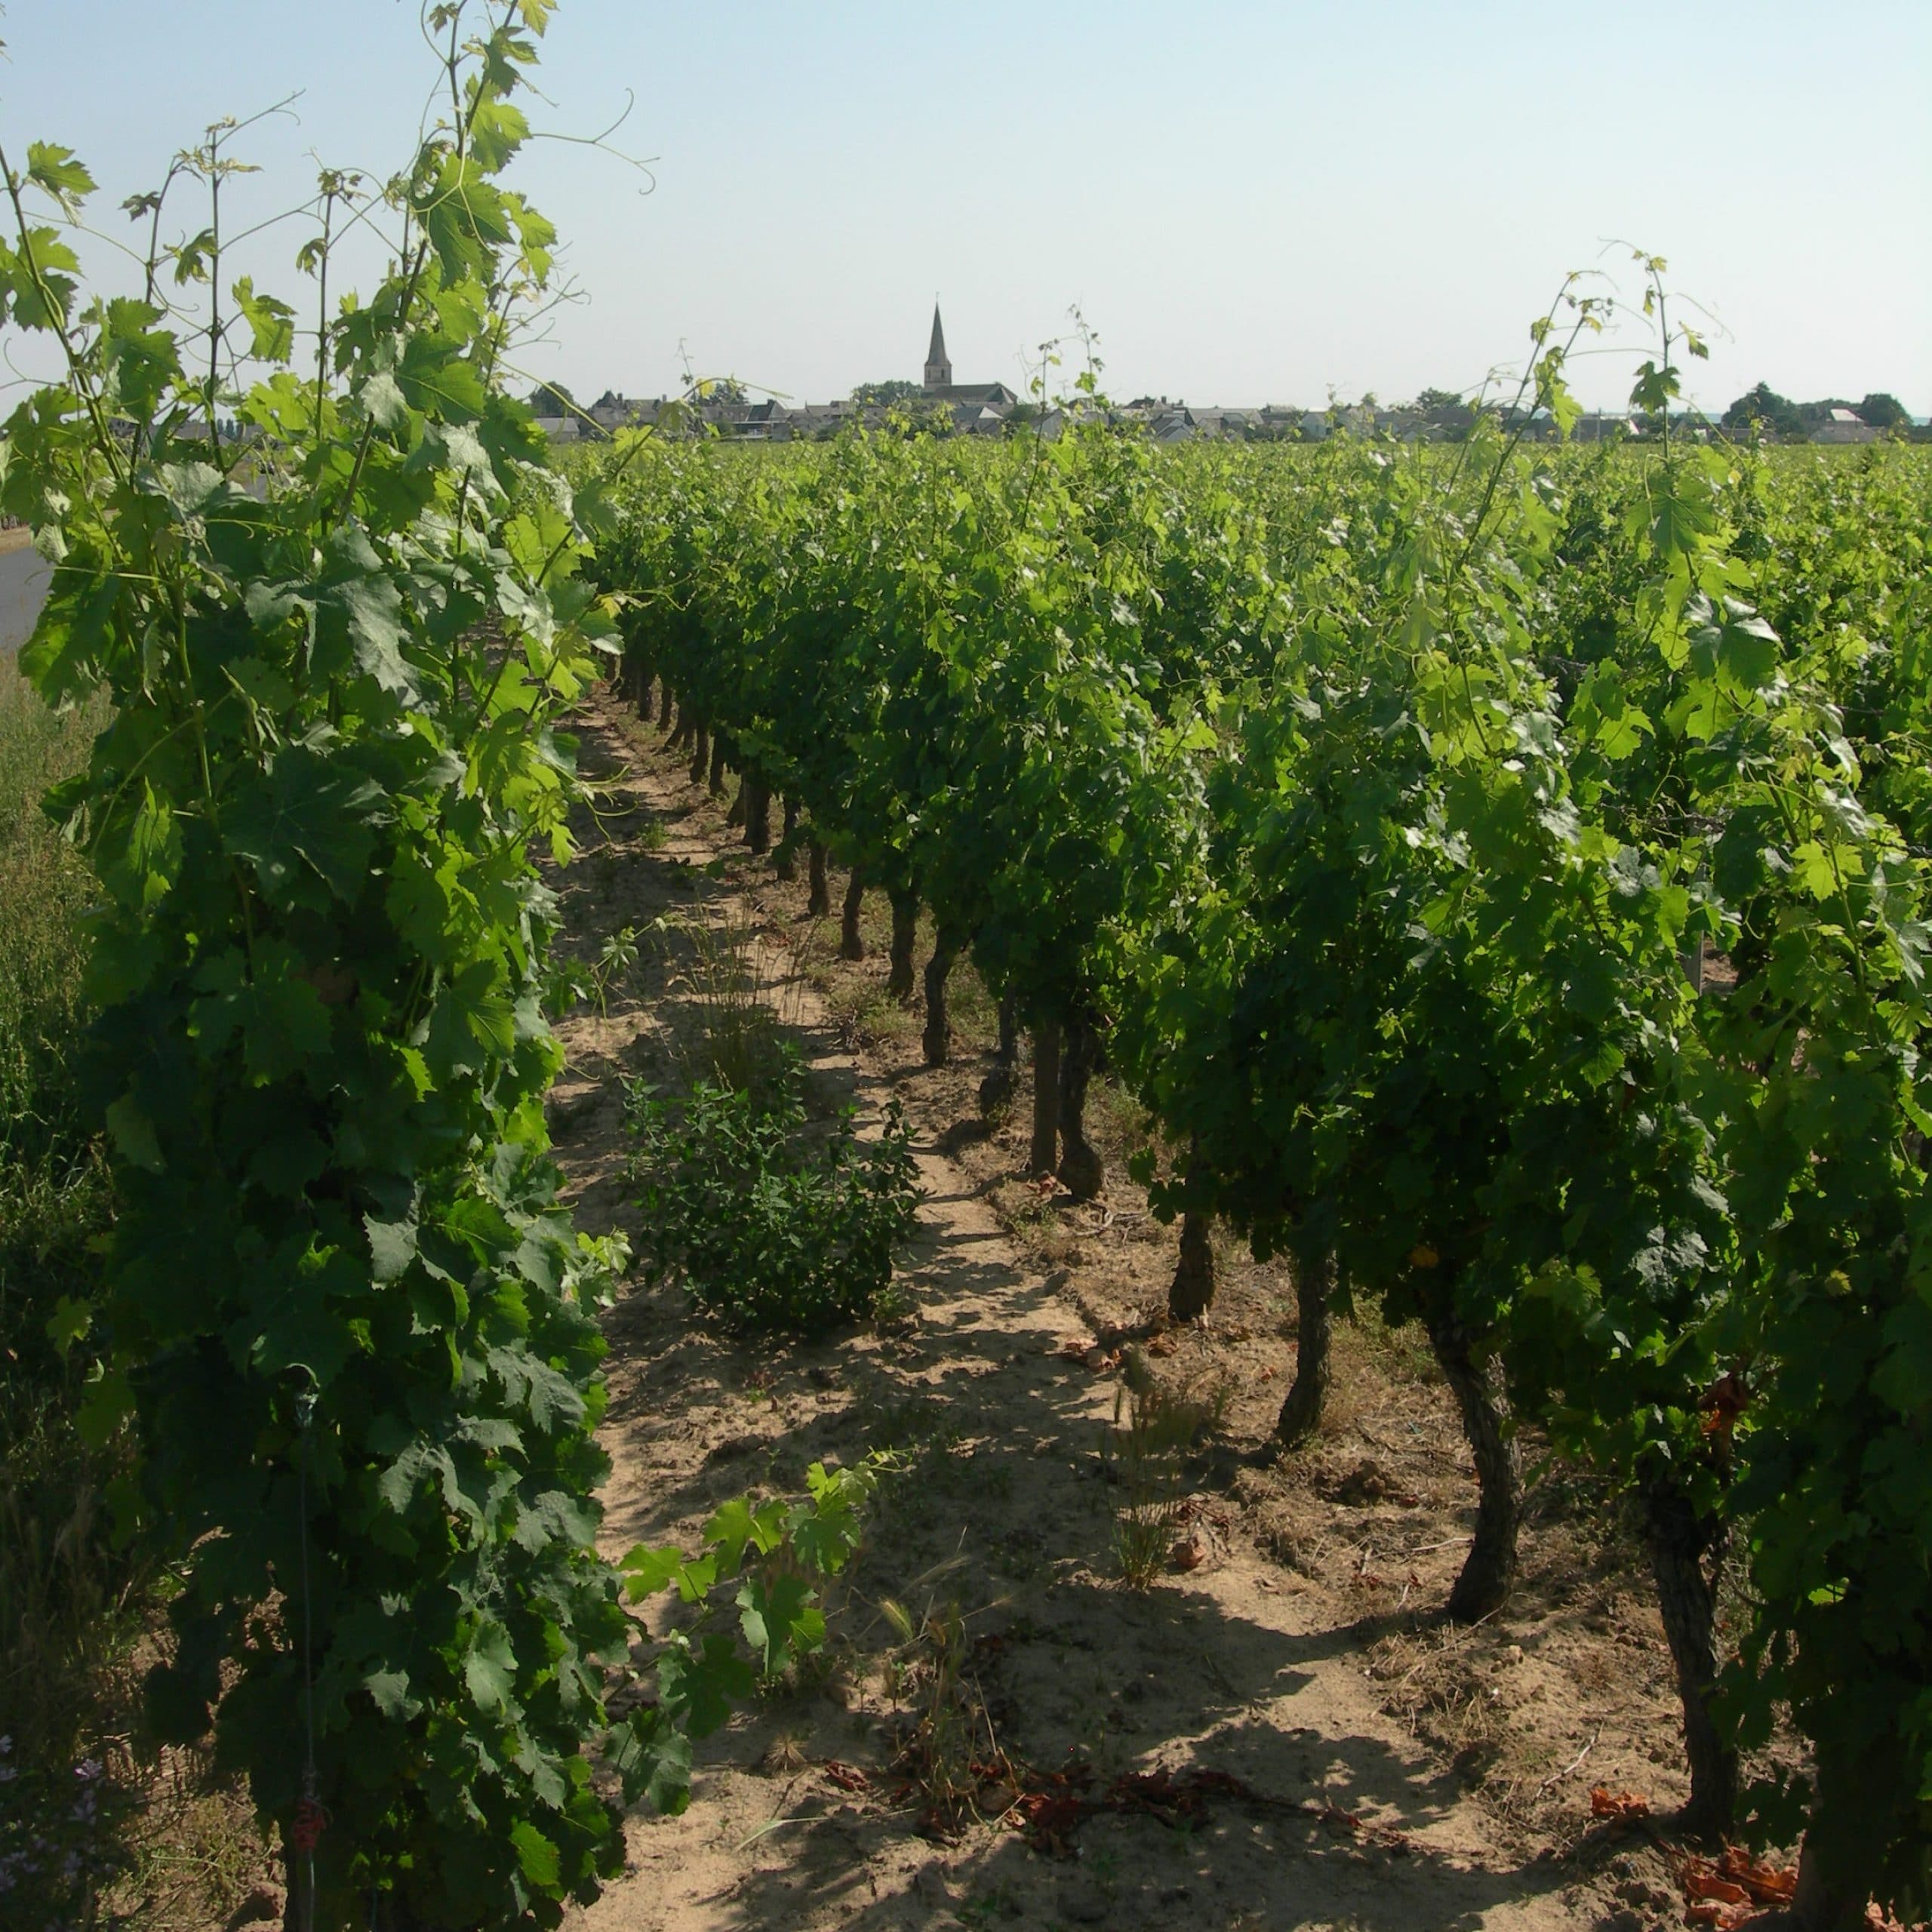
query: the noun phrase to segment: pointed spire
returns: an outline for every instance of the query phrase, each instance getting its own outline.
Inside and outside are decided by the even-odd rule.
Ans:
[[[949,386],[952,380],[952,366],[947,355],[939,305],[936,297],[931,340],[924,373],[924,386],[929,389]]]

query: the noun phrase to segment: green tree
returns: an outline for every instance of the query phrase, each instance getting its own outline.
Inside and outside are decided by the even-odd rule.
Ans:
[[[1865,423],[1882,430],[1907,425],[1910,420],[1906,411],[1895,395],[1889,392],[1869,392],[1856,407],[1856,412]]]
[[[1466,435],[1475,420],[1475,411],[1460,394],[1432,386],[1419,392],[1412,406],[1433,426],[1456,437]]]
[[[1853,411],[1853,406],[1847,398],[1829,396],[1794,405],[1806,431],[1810,431],[1830,421],[1835,411]]]
[[[915,400],[924,394],[921,384],[900,378],[889,380],[863,383],[854,386],[851,397],[854,402],[860,405],[889,405]]]
[[[1724,427],[1738,431],[1755,427],[1786,438],[1801,438],[1807,433],[1807,421],[1799,406],[1771,389],[1762,380],[1744,395],[1731,402],[1721,420]]]
[[[528,406],[537,416],[575,417],[582,413],[569,387],[556,382],[543,382],[534,386],[528,399]]]

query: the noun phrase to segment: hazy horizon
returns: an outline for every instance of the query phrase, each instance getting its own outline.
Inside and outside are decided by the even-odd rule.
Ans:
[[[1641,292],[1620,237],[1666,256],[1686,318],[1701,304],[1712,355],[1686,372],[1687,398],[1714,411],[1760,380],[1798,400],[1889,389],[1916,415],[1932,411],[1932,124],[1921,104],[1932,72],[1932,8],[1854,0],[1838,7],[1638,5],[1554,14],[1522,5],[1278,6],[985,3],[968,14],[849,2],[798,13],[762,0],[726,0],[703,10],[563,0],[543,48],[550,127],[594,134],[636,99],[614,144],[651,162],[650,178],[586,146],[540,143],[518,162],[515,180],[558,225],[584,303],[561,310],[521,367],[589,400],[607,387],[642,396],[677,389],[685,367],[800,400],[828,400],[863,382],[918,376],[937,294],[958,380],[1024,383],[1028,360],[1077,305],[1099,336],[1107,392],[1214,405],[1300,404],[1470,387],[1524,352],[1527,328],[1571,269],[1604,269],[1626,297]],[[252,131],[245,150],[266,168],[245,189],[263,211],[297,198],[321,157],[385,175],[403,158],[432,76],[409,0],[336,0],[318,41],[316,13],[281,0],[14,2],[1,20],[0,131],[11,152],[32,137],[70,144],[95,170],[107,206],[157,177],[208,121],[306,90],[294,113]],[[1628,334],[1575,369],[1587,405],[1617,407],[1638,346]],[[260,236],[235,263],[294,290],[293,228]]]

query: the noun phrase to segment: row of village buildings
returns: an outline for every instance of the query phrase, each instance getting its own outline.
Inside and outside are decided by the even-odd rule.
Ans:
[[[1171,444],[1201,439],[1316,441],[1341,431],[1358,435],[1389,435],[1404,441],[1453,441],[1466,426],[1469,412],[1354,405],[1316,410],[1274,405],[1252,408],[1197,408],[1149,396],[1121,406],[1083,401],[1066,408],[1027,404],[1004,383],[956,383],[937,304],[922,382],[917,392],[890,403],[850,398],[822,404],[789,403],[771,396],[753,401],[733,384],[697,389],[687,396],[636,398],[609,392],[574,416],[540,416],[540,424],[554,441],[605,437],[623,427],[641,426],[755,443],[826,439],[855,422],[881,427],[895,412],[929,426],[937,423],[960,434],[997,436],[1023,427],[1029,434],[1057,436],[1073,411],[1115,424],[1139,425],[1157,442]],[[1847,409],[1835,409],[1810,439],[1829,444],[1875,441],[1881,433]],[[1592,441],[1644,432],[1641,422],[1619,413],[1589,413],[1571,429],[1572,441]],[[1537,411],[1523,427],[1528,435],[1549,438],[1556,433],[1546,413]],[[1709,435],[1718,426],[1695,414],[1687,420],[1692,433]]]
[[[967,399],[940,401],[955,433],[986,435],[1024,432],[1056,437],[1071,416],[1143,427],[1155,441],[1169,444],[1215,438],[1260,441],[1318,441],[1340,431],[1358,435],[1389,435],[1405,441],[1454,440],[1460,429],[1417,409],[1348,405],[1320,411],[1291,407],[1194,408],[1152,397],[1119,405],[1082,405],[1017,411],[1020,399],[1002,384],[992,384]],[[577,417],[540,417],[539,424],[555,441],[595,439],[623,427],[645,426],[750,442],[823,440],[855,422],[881,428],[894,414],[930,423],[936,399],[918,396],[888,405],[847,398],[819,405],[717,397],[635,398],[609,392]],[[1591,412],[1582,416],[1571,431],[1571,441],[1588,442],[1645,433],[1642,422],[1623,414]],[[1881,433],[1844,411],[1809,435],[1814,443],[1860,444],[1878,441]],[[1537,412],[1526,428],[1530,437],[1553,440],[1555,431],[1546,412]],[[1701,436],[1719,431],[1719,425],[1696,414],[1672,420]]]

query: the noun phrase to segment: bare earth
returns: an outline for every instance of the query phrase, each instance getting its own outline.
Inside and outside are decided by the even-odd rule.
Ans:
[[[932,1072],[919,1066],[916,1020],[883,999],[883,930],[861,964],[835,960],[836,925],[805,921],[805,889],[743,854],[715,801],[611,694],[583,719],[584,768],[605,789],[584,859],[561,879],[571,943],[587,958],[623,926],[643,935],[638,969],[561,1029],[572,1063],[551,1103],[559,1150],[582,1226],[626,1226],[621,1077],[671,1082],[694,1016],[679,974],[687,943],[648,931],[662,914],[755,926],[779,1017],[802,1043],[821,1097],[907,1107],[927,1191],[921,1238],[903,1270],[910,1318],[815,1347],[734,1345],[696,1326],[679,1294],[639,1287],[611,1312],[605,1547],[682,1540],[729,1494],[798,1487],[806,1463],[895,1448],[902,1466],[880,1491],[869,1544],[835,1613],[830,1663],[706,1742],[688,1812],[632,1824],[630,1870],[573,1924],[598,1932],[1153,1925],[1535,1932],[1679,1922],[1675,1860],[1660,1827],[1592,1823],[1589,1787],[1642,1792],[1660,1818],[1684,1797],[1675,1709],[1661,1635],[1606,1501],[1575,1476],[1550,1471],[1534,1484],[1522,1585],[1506,1612],[1475,1629],[1453,1630],[1439,1617],[1473,1519],[1474,1481],[1444,1394],[1412,1337],[1341,1324],[1332,1413],[1313,1447],[1272,1469],[1255,1459],[1294,1371],[1290,1281],[1226,1247],[1219,1299],[1205,1327],[1164,1334],[1158,1321],[1175,1244],[1123,1177],[1134,1110],[1109,1089],[1091,1107],[1111,1177],[1101,1204],[1076,1209],[1026,1183],[1019,1130],[981,1125],[974,1094],[986,1066],[986,1002],[961,968],[955,1064]],[[1146,1590],[1124,1583],[1115,1530],[1128,1491],[1100,1451],[1120,1386],[1119,1347],[1137,1336],[1161,1383],[1214,1411],[1171,1497],[1174,1558]],[[943,1708],[964,1727],[956,1759],[1057,1773],[1081,1765],[1115,1805],[1043,1835],[993,1795],[948,1830],[896,1757],[921,1714]],[[1120,1786],[1123,1773],[1223,1773],[1220,1789],[1177,1806],[1174,1785]],[[889,1598],[957,1640],[904,1642],[878,1606]],[[949,1658],[958,1667],[949,1700],[934,1689]]]

